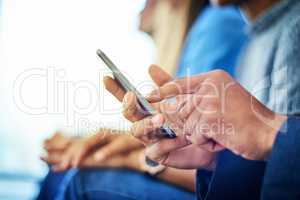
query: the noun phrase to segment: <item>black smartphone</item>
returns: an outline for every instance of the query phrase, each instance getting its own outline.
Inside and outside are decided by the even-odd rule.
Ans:
[[[123,88],[126,92],[130,91],[135,93],[137,97],[138,101],[140,105],[147,114],[152,115],[156,114],[157,112],[156,111],[151,105],[141,94],[129,81],[120,71],[112,61],[105,55],[103,51],[99,50],[97,50],[97,54],[112,72],[115,79]],[[160,129],[159,131],[163,134],[164,137],[169,138],[171,139],[176,137],[176,135],[174,131],[166,124],[164,124]]]

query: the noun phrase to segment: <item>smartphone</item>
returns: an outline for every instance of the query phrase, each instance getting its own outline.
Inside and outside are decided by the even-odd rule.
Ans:
[[[138,101],[143,110],[149,115],[154,115],[157,113],[156,111],[151,105],[141,94],[129,81],[120,71],[112,61],[107,57],[103,51],[99,50],[97,50],[97,54],[112,72],[115,79],[123,88],[126,92],[130,91],[135,93]],[[164,124],[159,130],[164,137],[172,139],[176,137],[176,135],[174,131],[166,124]]]

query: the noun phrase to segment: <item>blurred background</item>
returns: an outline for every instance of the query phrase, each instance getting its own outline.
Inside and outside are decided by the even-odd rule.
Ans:
[[[129,78],[140,90],[145,92],[149,90],[147,71],[148,66],[155,60],[154,45],[147,35],[138,31],[139,13],[143,7],[145,2],[140,0],[28,0],[0,0],[0,142],[0,199],[16,199],[20,200],[33,198],[37,194],[39,182],[46,172],[47,166],[38,158],[43,153],[42,142],[45,138],[49,137],[57,130],[62,129],[71,134],[87,134],[101,126],[112,127],[127,127],[128,123],[120,115],[121,104],[105,91],[101,82],[101,77],[108,72],[96,55],[96,49],[100,48],[106,52],[121,70],[125,71]]]

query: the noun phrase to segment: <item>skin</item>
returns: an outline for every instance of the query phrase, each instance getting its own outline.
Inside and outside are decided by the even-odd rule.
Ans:
[[[254,21],[268,9],[280,1],[281,0],[210,0],[210,2],[214,5],[222,6],[231,5],[236,5],[240,6],[243,11],[251,21]]]
[[[126,168],[143,172],[145,172],[144,166],[142,166],[139,160],[145,150],[141,142],[133,137],[127,132],[105,129],[92,136],[87,138],[75,138],[67,137],[60,133],[57,133],[49,139],[44,142],[44,147],[48,155],[40,158],[52,166],[52,170],[59,172],[75,167],[84,168],[88,167],[107,168]],[[172,168],[168,168],[161,173],[157,177],[162,180],[181,187],[193,192],[195,191],[195,170],[181,170]],[[122,101],[125,93],[115,80],[110,77],[105,77],[104,82],[106,89],[112,93],[118,100]],[[161,70],[154,65],[149,71],[155,83],[159,86],[161,86],[172,79],[171,76]]]
[[[181,145],[183,147],[179,151],[174,153],[176,156],[178,152],[182,155],[180,161],[173,164],[171,159],[167,166],[183,169],[190,169],[201,168],[209,170],[213,170],[215,166],[216,154],[215,152],[211,152],[204,149],[199,148],[195,145],[191,144],[184,136],[180,136],[173,140],[168,139],[164,141],[170,142],[174,142]],[[147,146],[155,144],[160,137],[156,138],[154,136],[158,134],[150,135],[145,135],[141,134],[140,137],[137,137],[136,133],[140,132],[144,132],[148,133],[147,129],[148,130],[153,133],[156,128],[157,122],[152,123],[148,117],[141,123],[134,123],[131,132]],[[146,117],[143,113],[144,113],[138,105],[134,94],[129,92],[124,98],[124,109],[123,114],[129,121],[135,122],[140,120]],[[160,68],[154,65],[149,68],[150,75],[158,85],[172,83],[170,76]],[[153,103],[152,105],[156,110],[160,112],[160,103]],[[165,164],[161,158],[154,158],[161,163]],[[190,162],[188,166],[184,164],[189,160],[193,160],[195,162]],[[173,155],[173,152],[169,156],[170,159]],[[198,159],[200,154],[201,159]],[[146,130],[143,130],[145,126]]]
[[[91,168],[89,167],[98,168],[125,168],[141,172],[145,172],[144,166],[140,163],[139,159],[144,153],[145,149],[143,148],[135,149],[130,151],[126,151],[126,153],[117,153],[116,152],[125,150],[119,148],[119,146],[114,146],[112,150],[116,153],[113,154],[111,152],[109,157],[108,155],[105,159],[97,160],[97,152],[101,152],[103,148],[107,150],[106,145],[99,146],[93,151],[88,151],[85,148],[89,148],[87,143],[83,144],[88,140],[85,138],[74,138],[65,136],[60,133],[57,133],[45,142],[44,146],[48,153],[49,154],[45,157],[40,158],[51,165],[52,170],[58,172],[66,170],[73,167],[71,163],[64,168],[62,168],[60,163],[64,162],[65,159],[69,159],[68,155],[76,157],[79,155],[78,151],[83,152],[87,151],[86,154],[80,154],[83,155],[77,167],[82,168]],[[195,170],[180,170],[173,168],[167,168],[156,177],[159,179],[186,189],[192,192],[196,191],[195,190]],[[126,143],[128,138],[124,138],[123,135],[119,135],[119,139]],[[110,146],[109,142],[107,146]],[[115,144],[117,143],[111,142]],[[129,135],[124,136],[126,137]]]
[[[177,80],[167,84],[154,91],[147,97],[149,101],[155,102],[153,104],[161,114],[155,116],[147,117],[134,123],[132,130],[133,135],[140,140],[147,146],[146,150],[146,154],[149,158],[168,166],[181,168],[193,166],[203,155],[198,152],[198,157],[194,157],[185,158],[196,152],[197,148],[204,149],[209,152],[216,152],[220,150],[224,147],[241,156],[247,159],[256,160],[265,160],[271,151],[277,132],[287,118],[271,111],[263,105],[249,93],[238,83],[224,71],[219,70],[217,71]],[[178,135],[177,139],[153,139],[155,131],[166,122],[171,125]],[[217,129],[211,128],[220,120],[227,128],[230,124],[234,131],[229,133],[224,129]],[[134,104],[135,95],[129,92],[124,98],[127,98],[126,103]],[[163,99],[174,96],[178,97],[176,103],[168,103]],[[124,108],[131,107],[132,110],[135,105],[129,105]],[[209,128],[202,129],[203,124]]]
[[[153,24],[153,15],[155,11],[156,3],[157,5],[157,0],[147,0],[144,8],[140,13],[140,20],[139,27],[140,31],[144,32],[152,36],[153,34],[154,29]]]
[[[45,148],[47,151],[47,156],[40,158],[52,166],[52,171],[60,172],[66,170],[70,168],[75,167],[74,160],[80,158],[80,162],[76,166],[81,168],[92,167],[96,167],[101,168],[105,167],[116,168],[127,168],[142,171],[140,164],[136,158],[143,153],[143,149],[136,149],[126,153],[115,153],[119,150],[115,147],[115,152],[108,156],[104,159],[99,160],[97,154],[102,151],[102,146],[105,153],[106,146],[110,147],[110,144],[106,145],[104,144],[97,149],[89,150],[88,143],[86,138],[77,138],[67,137],[63,135],[58,135],[56,134],[51,138],[47,140],[52,144],[44,144]],[[113,138],[106,137],[104,140],[108,141]],[[67,143],[63,141],[69,141]],[[58,142],[61,145],[57,145]]]
[[[127,155],[134,151],[138,151],[142,150],[142,146],[140,142],[133,138],[125,132],[121,133],[120,131],[108,130],[102,130],[96,134],[90,137],[84,138],[80,138],[68,137],[61,134],[56,134],[50,139],[45,141],[44,147],[48,154],[46,157],[42,157],[42,159],[52,165],[52,169],[57,172],[66,170],[70,168],[79,167],[85,167],[103,165],[102,163],[107,163],[107,161],[114,157],[119,157],[120,162],[125,159]]]

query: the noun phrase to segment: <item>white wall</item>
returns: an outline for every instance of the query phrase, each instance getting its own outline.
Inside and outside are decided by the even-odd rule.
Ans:
[[[100,123],[106,126],[119,127],[127,124],[120,114],[120,104],[106,92],[103,93],[100,76],[105,67],[97,58],[95,52],[97,48],[104,49],[107,53],[118,65],[122,70],[126,72],[136,85],[141,85],[143,81],[148,80],[147,67],[154,59],[154,48],[149,37],[137,31],[138,13],[142,7],[144,1],[134,0],[3,0],[3,12],[1,17],[0,66],[0,170],[22,170],[36,174],[41,174],[43,167],[38,157],[42,151],[41,143],[44,138],[49,136],[58,128],[67,127],[74,132],[82,133],[88,131],[78,128],[78,124],[89,121],[90,125],[94,123]],[[118,109],[113,113],[107,113],[109,109]],[[88,91],[85,86],[91,86]],[[79,107],[86,107],[78,111]],[[33,109],[27,109],[30,105]],[[101,104],[106,106],[100,108]]]

